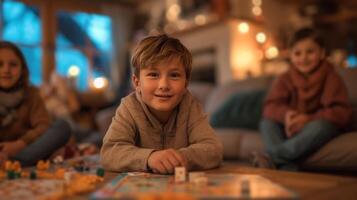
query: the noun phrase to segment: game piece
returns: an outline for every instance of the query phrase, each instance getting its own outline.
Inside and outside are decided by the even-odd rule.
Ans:
[[[64,173],[64,177],[62,178],[64,178],[64,182],[67,184],[69,184],[74,177],[74,172],[71,172],[69,171]]]
[[[203,177],[205,176],[205,173],[203,172],[190,172],[189,175],[189,182],[193,183],[196,178]]]
[[[245,179],[241,181],[241,194],[243,197],[244,198],[249,198],[250,196],[250,183],[248,179]]]
[[[5,168],[4,166],[6,172],[7,171],[13,170],[13,165],[11,161],[7,160],[5,163]]]
[[[184,167],[175,167],[175,183],[181,183],[186,182],[186,168]]]
[[[49,169],[50,165],[50,164],[49,160],[45,161],[41,160],[37,162],[37,164],[36,168],[41,171],[44,171]]]
[[[21,178],[21,172],[14,171],[14,178],[16,179]]]
[[[104,177],[105,172],[103,168],[98,168],[96,172],[96,175],[100,177]]]
[[[64,160],[63,157],[64,156],[59,155],[57,156],[53,159],[53,162],[56,164],[62,164]]]
[[[58,168],[54,173],[54,177],[58,179],[63,179],[64,177],[64,173],[65,175],[66,171],[64,168]]]
[[[207,185],[208,183],[208,178],[204,176],[199,176],[201,177],[198,177],[194,179],[193,179],[192,183],[196,185],[203,186]]]
[[[15,172],[20,172],[21,170],[21,165],[19,161],[15,161],[14,163],[13,161],[12,167]]]
[[[8,172],[7,170],[7,177],[10,181],[11,180],[15,179],[15,172],[13,170],[9,170]]]
[[[84,170],[84,166],[82,165],[77,165],[73,167],[75,168],[74,169],[79,172],[83,172]]]
[[[35,171],[31,171],[30,174],[30,179],[33,180],[37,179],[37,173]]]

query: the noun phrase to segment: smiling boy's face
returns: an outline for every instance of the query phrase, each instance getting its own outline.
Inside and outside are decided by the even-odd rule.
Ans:
[[[315,70],[319,65],[320,61],[325,57],[325,52],[323,48],[322,48],[315,42],[310,38],[306,38],[296,43],[293,47],[290,54],[290,58],[295,68],[299,71],[304,74],[308,74]]]
[[[162,122],[166,122],[174,109],[178,105],[182,99],[186,91],[186,87],[188,83],[186,76],[185,69],[179,59],[174,58],[165,62],[161,62],[154,66],[149,67],[141,69],[140,72],[139,77],[133,76],[133,82],[137,91],[140,91],[143,102],[148,106],[150,111]]]

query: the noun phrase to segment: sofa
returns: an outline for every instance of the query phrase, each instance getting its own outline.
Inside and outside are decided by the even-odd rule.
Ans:
[[[302,160],[300,164],[303,169],[311,171],[324,171],[347,172],[357,172],[357,69],[344,69],[336,69],[341,76],[345,83],[349,93],[349,97],[353,110],[353,114],[351,126],[347,132],[343,133],[330,141],[319,150],[313,153],[307,158]],[[263,91],[266,93],[269,89],[275,77],[266,77],[252,78],[245,80],[232,82],[217,86],[211,84],[195,82],[190,83],[189,89],[193,95],[197,97],[201,102],[203,107],[211,119],[213,115],[217,118],[216,114],[233,95],[249,93],[249,91]],[[257,126],[245,126],[239,127],[232,125],[218,126],[214,127],[216,133],[223,143],[224,149],[224,160],[249,161],[252,157],[252,152],[264,152],[264,146]],[[243,115],[233,120],[246,120]],[[255,118],[255,124],[259,124],[259,119]],[[260,102],[262,104],[263,97]],[[249,109],[255,109],[254,107]],[[239,104],[238,100],[236,103]]]

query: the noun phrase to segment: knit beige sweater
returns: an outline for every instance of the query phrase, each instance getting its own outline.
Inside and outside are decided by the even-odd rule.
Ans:
[[[138,93],[133,93],[123,99],[114,116],[111,124],[103,140],[103,145],[101,151],[101,162],[106,170],[122,172],[127,171],[147,171],[147,161],[150,154],[155,150],[159,150],[171,148],[175,149],[183,155],[188,160],[188,170],[192,170],[207,169],[217,167],[222,160],[223,150],[222,144],[217,137],[208,122],[207,117],[204,113],[199,102],[188,92],[184,96],[181,102],[170,117],[167,123],[163,125],[152,115]]]

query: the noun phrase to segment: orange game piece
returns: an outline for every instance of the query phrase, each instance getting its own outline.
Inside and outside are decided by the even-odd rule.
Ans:
[[[5,171],[8,171],[13,170],[13,165],[11,161],[7,160],[6,162],[5,160]]]
[[[12,166],[14,171],[17,172],[21,172],[21,165],[19,161],[15,161],[14,163],[13,161],[13,166]]]
[[[39,170],[44,171],[49,169],[50,165],[50,164],[49,160],[45,161],[42,160],[38,161],[36,168]]]

